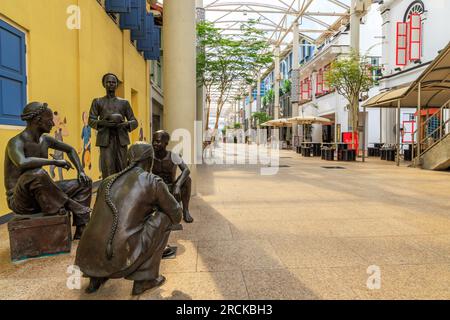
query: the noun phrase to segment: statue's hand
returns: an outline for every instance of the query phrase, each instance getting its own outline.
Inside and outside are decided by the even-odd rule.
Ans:
[[[65,160],[56,160],[55,166],[63,168],[67,170],[73,169],[73,167],[71,163]]]
[[[122,128],[129,129],[129,122],[127,121],[125,121],[117,125],[119,127],[117,128]]]
[[[117,123],[105,120],[100,120],[98,124],[99,127],[114,128],[115,128],[119,125]]]
[[[176,199],[180,199],[181,195],[181,188],[177,185],[175,185],[173,191],[173,195]]]
[[[93,185],[92,184],[92,179],[88,176],[87,176],[85,172],[80,172],[78,175],[78,179],[81,184],[87,186]]]

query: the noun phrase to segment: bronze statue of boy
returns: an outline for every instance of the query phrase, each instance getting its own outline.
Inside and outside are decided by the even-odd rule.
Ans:
[[[118,76],[108,73],[103,76],[102,83],[106,90],[106,96],[99,98],[93,100],[90,111],[89,118],[89,126],[98,131],[97,135],[96,146],[100,147],[100,169],[102,173],[102,178],[104,179],[111,175],[122,171],[126,166],[126,161],[127,147],[130,143],[129,134],[138,127],[138,122],[135,117],[129,102],[116,96],[116,91],[119,84]]]
[[[69,210],[73,215],[73,224],[77,227],[73,239],[79,239],[90,217],[90,205],[92,193],[92,180],[85,174],[76,151],[73,147],[48,135],[54,126],[53,113],[46,103],[34,102],[26,106],[21,116],[22,120],[27,122],[26,129],[14,137],[8,142],[5,154],[5,188],[7,192],[7,199],[9,208],[18,215],[28,215],[32,216],[41,213],[48,215],[64,214]],[[67,169],[73,169],[73,163],[78,172],[78,179],[54,182],[49,175],[42,167],[47,166],[54,166]],[[72,163],[62,160],[48,159],[49,148],[66,153]]]
[[[185,222],[192,223],[194,220],[190,214],[189,209],[189,205],[191,194],[191,186],[192,182],[190,176],[190,171],[179,155],[167,150],[167,147],[170,140],[170,134],[163,130],[155,132],[153,139],[153,147],[155,151],[155,162],[152,172],[162,178],[168,186],[170,191],[177,200],[182,202],[183,208],[183,218]],[[176,175],[178,167],[181,171],[181,175],[177,178]]]
[[[166,281],[164,277],[159,275],[159,269],[163,251],[167,244],[172,225],[180,223],[181,217],[181,208],[179,204],[171,194],[162,179],[151,173],[154,157],[154,151],[150,144],[138,143],[132,145],[128,152],[128,167],[121,172],[109,177],[103,181],[99,188],[91,220],[80,241],[77,252],[75,264],[79,266],[84,275],[90,277],[90,283],[85,292],[92,293],[98,290],[103,283],[112,278],[125,278],[129,280],[134,280],[132,295],[138,295],[149,289],[162,285]]]

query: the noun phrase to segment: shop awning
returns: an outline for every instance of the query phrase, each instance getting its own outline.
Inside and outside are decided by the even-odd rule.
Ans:
[[[401,88],[383,92],[371,98],[362,105],[367,108],[374,107],[390,108],[397,107],[397,101],[405,96],[406,92],[408,91],[409,87],[405,87]],[[417,101],[416,104],[417,106]]]
[[[450,97],[450,42],[440,53],[436,58],[420,76],[410,85],[406,87],[398,88],[385,92],[371,98],[362,105],[367,108],[373,107],[380,108],[397,108],[399,99],[401,103],[401,108],[417,108],[418,104],[418,94],[420,86],[420,103],[422,108],[430,108],[441,107],[449,101]]]
[[[295,117],[287,119],[288,122],[296,124],[325,124],[333,122],[329,119],[323,117],[309,116],[297,116],[299,117]]]

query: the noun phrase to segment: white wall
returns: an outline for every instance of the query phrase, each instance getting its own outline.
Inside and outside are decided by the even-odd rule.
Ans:
[[[366,16],[362,19],[363,23],[360,30],[360,54],[368,56],[382,56],[382,31],[381,26],[383,22],[379,10],[379,4],[373,4],[370,9]]]

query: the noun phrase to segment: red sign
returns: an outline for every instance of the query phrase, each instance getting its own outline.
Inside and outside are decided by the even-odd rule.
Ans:
[[[358,135],[355,131],[354,145],[355,144],[353,148],[352,145],[352,132],[344,132],[342,133],[342,137],[343,143],[349,144],[348,145],[348,149],[351,150],[358,150]]]

